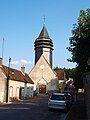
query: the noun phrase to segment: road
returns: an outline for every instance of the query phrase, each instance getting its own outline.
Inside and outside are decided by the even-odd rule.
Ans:
[[[64,120],[66,113],[65,113],[61,111],[48,111],[47,107],[47,103],[49,96],[45,95],[46,96],[42,95],[43,96],[38,95],[40,96],[36,96],[32,98],[29,100],[24,101],[15,103],[5,104],[0,104],[0,120]]]

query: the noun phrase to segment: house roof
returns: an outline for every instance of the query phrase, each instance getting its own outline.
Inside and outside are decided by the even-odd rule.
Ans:
[[[26,82],[29,83],[34,84],[34,83],[28,75],[28,74],[25,73],[25,76],[21,71],[11,68],[10,68],[6,66],[2,65],[2,69],[4,73],[6,76],[7,78],[8,76],[8,70],[9,72],[9,78],[10,80],[14,80],[22,82]]]
[[[55,71],[57,75],[59,80],[64,80],[64,70],[53,70]]]

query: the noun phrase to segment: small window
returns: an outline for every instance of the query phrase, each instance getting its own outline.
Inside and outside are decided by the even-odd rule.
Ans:
[[[12,74],[14,74],[14,71],[12,71]]]

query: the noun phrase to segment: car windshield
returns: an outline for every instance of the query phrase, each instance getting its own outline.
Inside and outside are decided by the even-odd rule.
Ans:
[[[62,95],[52,95],[51,98],[51,100],[64,100],[64,96]]]

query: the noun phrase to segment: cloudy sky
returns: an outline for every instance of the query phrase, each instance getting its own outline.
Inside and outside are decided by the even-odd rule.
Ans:
[[[90,7],[90,0],[0,0],[0,54],[1,58],[3,56],[3,64],[8,65],[8,60],[10,56],[11,58],[11,67],[18,69],[23,65],[26,67],[26,71],[27,73],[31,70],[34,65],[35,52],[34,49],[34,42],[40,33],[44,23],[44,15],[45,17],[45,24],[50,37],[53,41],[54,45],[53,58],[53,67],[57,66],[63,68],[63,67],[70,68],[75,67],[75,64],[71,63],[70,63],[66,60],[71,57],[71,54],[67,51],[66,47],[70,46],[69,45],[69,38],[71,37],[72,33],[71,33],[73,26],[74,23],[77,23],[77,19],[81,10],[85,10]],[[2,51],[3,51],[3,55],[2,55]]]

